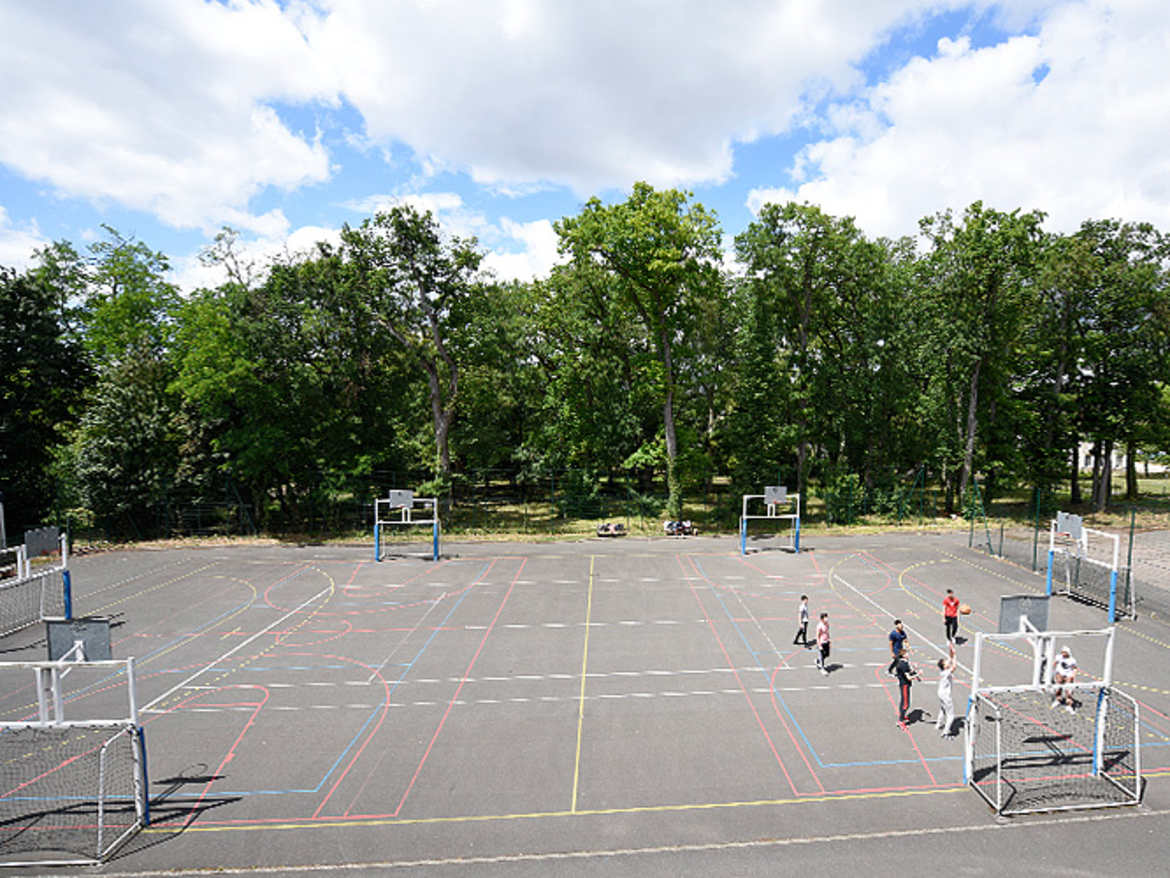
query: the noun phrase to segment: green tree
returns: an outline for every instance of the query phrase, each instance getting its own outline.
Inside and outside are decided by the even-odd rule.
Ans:
[[[69,297],[71,290],[52,270],[58,262],[52,249],[42,252],[39,267],[22,274],[0,266],[0,463],[0,489],[4,494],[6,525],[13,535],[41,523],[51,510],[55,494],[52,471],[55,450],[65,444],[69,430],[78,417],[82,395],[92,375],[87,356],[72,329]]]
[[[364,221],[359,228],[343,227],[341,253],[349,271],[350,306],[398,343],[413,363],[425,373],[428,382],[438,475],[447,480],[451,475],[451,462],[449,434],[458,401],[461,363],[451,344],[452,327],[460,325],[462,310],[471,296],[484,289],[476,284],[483,256],[474,241],[445,237],[433,215],[400,205]]]
[[[678,468],[679,446],[675,415],[678,373],[675,357],[681,339],[693,331],[696,318],[703,313],[702,302],[721,293],[719,231],[716,216],[699,204],[690,204],[690,194],[672,190],[658,192],[646,183],[636,183],[630,197],[623,203],[607,206],[595,197],[589,201],[578,216],[564,219],[555,225],[563,251],[582,264],[592,264],[612,277],[614,290],[639,318],[662,371],[662,418],[669,496],[666,514],[676,518],[682,515],[681,483]]]
[[[1093,445],[1092,508],[1104,510],[1112,493],[1112,461],[1115,449],[1124,448],[1131,460],[1126,493],[1136,497],[1136,474],[1131,465],[1143,432],[1162,418],[1161,389],[1170,377],[1166,346],[1170,333],[1170,308],[1162,265],[1164,244],[1153,226],[1108,220],[1084,222],[1076,236],[1087,256],[1089,267],[1083,292],[1091,307],[1078,328],[1081,357],[1072,385],[1077,397],[1077,433]]]
[[[894,430],[905,417],[908,380],[901,332],[900,297],[905,244],[867,241],[851,218],[835,218],[808,204],[765,205],[756,220],[736,240],[737,254],[745,269],[747,288],[759,301],[752,324],[758,334],[765,318],[760,308],[776,309],[772,364],[784,378],[788,410],[780,414],[795,452],[797,489],[803,491],[808,476],[810,447],[824,448],[830,466],[860,473],[868,489],[874,487],[878,471],[894,466],[899,443]],[[763,339],[755,339],[756,354],[743,362],[758,375],[743,388],[759,397],[761,380],[771,384],[763,359]]]
[[[577,468],[595,472],[618,468],[656,433],[657,415],[647,418],[647,398],[657,399],[658,372],[642,340],[638,324],[612,293],[610,275],[590,264],[573,263],[555,268],[548,279],[533,283],[526,315],[525,350],[541,377],[538,426],[527,436],[526,451],[546,468]],[[651,412],[658,407],[656,401],[649,406]]]
[[[246,484],[255,500],[276,500],[284,523],[301,525],[310,518],[318,487],[358,489],[379,467],[401,463],[401,433],[409,432],[396,424],[403,387],[410,388],[400,358],[348,303],[346,269],[338,253],[322,246],[315,254],[271,265],[259,283],[237,274],[221,286],[196,292],[182,308],[175,345],[176,377],[173,386],[193,413],[190,420],[204,424],[205,458]]]
[[[1042,212],[999,212],[975,203],[968,207],[958,224],[949,211],[921,220],[920,229],[932,248],[921,261],[926,324],[939,365],[934,371],[945,410],[943,414],[954,441],[946,463],[947,511],[953,511],[954,491],[964,498],[976,464],[980,435],[1010,437],[998,450],[1002,455],[1014,447],[1016,433],[998,424],[1011,387],[1012,372],[1034,308],[1036,262],[1042,241]],[[950,477],[957,470],[957,485]]]
[[[86,345],[100,364],[114,363],[129,357],[164,358],[168,350],[174,312],[180,300],[177,288],[165,278],[171,267],[166,256],[108,226],[103,226],[106,237],[90,246],[90,255],[86,261],[84,316]]]
[[[105,226],[106,238],[90,246],[81,271],[85,286],[80,318],[86,346],[98,367],[98,381],[72,445],[74,470],[88,508],[106,519],[139,520],[150,510],[157,510],[171,487],[178,461],[178,438],[173,421],[179,409],[178,398],[168,389],[173,376],[169,354],[174,315],[180,301],[177,288],[165,278],[170,266],[165,256]]]

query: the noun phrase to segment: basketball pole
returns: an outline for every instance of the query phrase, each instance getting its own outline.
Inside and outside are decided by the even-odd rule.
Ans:
[[[60,537],[60,552],[62,567],[63,601],[63,611],[65,620],[73,620],[71,577],[71,573],[69,569],[68,544],[68,535],[63,533]]]

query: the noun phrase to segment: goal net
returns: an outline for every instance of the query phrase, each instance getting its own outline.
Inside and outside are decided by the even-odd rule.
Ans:
[[[1141,773],[1139,739],[1139,707],[1133,699],[1112,687],[1084,692],[1082,706],[1071,713],[1052,706],[1048,689],[1029,688],[976,693],[968,716],[969,758],[968,783],[1001,815],[1008,816],[1044,811],[1072,810],[1139,804],[1141,796]]]
[[[67,537],[58,534],[56,528],[43,528],[26,534],[27,543],[0,553],[0,636],[5,636],[49,618],[70,616],[72,611]],[[34,560],[45,555],[55,556],[47,559],[47,564],[34,564]]]
[[[972,671],[972,693],[966,719],[965,773],[967,782],[1001,815],[1138,804],[1142,794],[1138,703],[1112,685],[1114,629],[1071,631],[1038,631],[1022,616],[1018,631],[977,633]]]
[[[4,636],[26,628],[48,618],[67,616],[67,572],[59,568],[40,570],[27,577],[7,580],[0,584],[0,636]]]
[[[1131,586],[1131,580],[1121,559],[1120,536],[1084,526],[1080,516],[1061,513],[1051,522],[1047,577],[1048,593],[1066,595],[1107,608],[1110,623],[1120,617],[1136,617],[1136,601]]]
[[[4,693],[0,718],[0,865],[94,864],[104,861],[136,831],[149,823],[149,808],[145,740],[137,719],[133,659],[117,661],[0,663],[0,692]],[[66,711],[81,719],[66,719]]]
[[[0,865],[88,863],[101,863],[145,823],[145,794],[142,783],[143,743],[140,729],[132,725],[91,725],[83,722],[0,728]]]

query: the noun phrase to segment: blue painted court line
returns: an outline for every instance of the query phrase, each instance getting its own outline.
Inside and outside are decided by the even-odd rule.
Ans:
[[[305,789],[230,791],[216,791],[217,796],[230,795],[237,796],[260,795],[275,795],[305,793],[318,793],[361,738],[368,727],[383,710],[385,705],[393,696],[397,688],[429,648],[446,623],[456,611],[467,596],[472,593],[473,587],[467,587],[450,609],[440,624],[435,626],[430,636],[411,660],[404,664],[392,665],[402,668],[402,672],[391,686],[384,703],[374,708],[332,765],[320,779],[314,788]],[[493,561],[487,561],[482,568],[478,576],[472,581],[471,586],[479,585],[479,580],[492,565]],[[369,670],[375,670],[370,665],[361,665]]]
[[[745,646],[755,659],[757,668],[767,679],[773,696],[782,706],[819,767],[826,768],[842,768],[910,764],[918,765],[925,761],[933,763],[956,761],[962,761],[962,756],[953,756],[910,759],[859,761],[855,762],[824,762],[813,745],[789,706],[776,687],[772,680],[771,672],[760,663],[758,658],[760,654],[751,648],[746,636],[727,606],[720,589],[714,587],[714,583],[703,568],[700,560],[692,558],[692,562],[699,570],[704,580],[711,585],[717,600]]]

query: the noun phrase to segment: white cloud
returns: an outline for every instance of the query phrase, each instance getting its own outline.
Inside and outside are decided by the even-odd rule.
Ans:
[[[48,246],[51,242],[41,234],[35,223],[25,225],[12,223],[5,207],[0,206],[0,266],[22,270],[27,269],[32,263],[33,251]]]
[[[1035,36],[1022,36],[976,50],[965,39],[941,40],[933,58],[917,58],[837,115],[837,136],[808,146],[797,164],[808,177],[796,186],[754,190],[748,202],[754,210],[767,201],[810,201],[832,213],[856,216],[859,226],[872,235],[915,234],[918,219],[950,207],[958,212],[977,199],[998,210],[1039,209],[1049,213],[1049,227],[1071,232],[1085,219],[1111,217],[1170,226],[1170,159],[1163,148],[1170,132],[1163,109],[1170,101],[1170,7],[1149,0],[1121,4],[1092,0],[1062,5],[1050,13]]]
[[[527,281],[548,275],[555,264],[562,260],[558,252],[558,238],[551,222],[545,219],[524,224],[505,219],[499,224],[499,234],[496,242],[498,246],[506,246],[513,241],[521,246],[516,251],[493,249],[485,259],[485,267],[501,279]]]
[[[727,5],[698,0],[569,3],[520,0],[370,3],[359,0],[320,0],[324,14],[308,28],[310,42],[337,68],[345,96],[362,112],[369,136],[375,141],[408,143],[422,161],[467,169],[477,182],[501,186],[553,180],[583,193],[625,186],[639,178],[661,186],[723,181],[732,175],[732,144],[784,130],[801,109],[801,97],[809,88],[850,87],[859,77],[853,65],[867,53],[881,33],[920,8],[939,6],[910,0],[876,3],[865,0],[816,5],[802,0],[741,0]]]
[[[335,82],[330,70],[308,47],[293,20],[274,0],[221,3],[126,0],[89,4],[54,0],[39,0],[35,4],[5,3],[0,78],[4,84],[5,108],[0,117],[0,161],[31,179],[48,182],[59,195],[112,203],[148,212],[174,227],[215,227],[229,214],[241,227],[268,230],[269,220],[251,217],[249,200],[267,187],[287,190],[329,179],[329,156],[316,138],[291,131],[272,106],[276,102],[295,104],[335,101]]]

